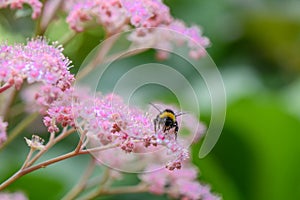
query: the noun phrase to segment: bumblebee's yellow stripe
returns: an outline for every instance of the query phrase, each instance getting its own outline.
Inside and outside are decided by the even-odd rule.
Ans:
[[[161,118],[165,118],[168,117],[172,119],[174,123],[175,121],[175,115],[169,112],[164,112],[158,116]]]

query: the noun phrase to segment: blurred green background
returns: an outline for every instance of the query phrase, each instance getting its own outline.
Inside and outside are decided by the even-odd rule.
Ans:
[[[222,195],[225,200],[281,200],[285,199],[294,200],[300,199],[300,98],[300,0],[248,0],[168,0],[164,2],[169,5],[173,16],[183,20],[189,24],[199,24],[203,27],[205,35],[210,38],[212,45],[208,50],[210,55],[220,70],[224,80],[227,94],[227,113],[225,126],[218,143],[210,154],[202,160],[198,159],[199,144],[193,146],[193,156],[194,162],[201,170],[200,180],[210,184],[213,190]],[[86,157],[82,156],[47,168],[24,177],[12,185],[9,189],[14,190],[21,189],[30,195],[30,199],[38,199],[48,197],[45,199],[58,199],[78,179],[73,175],[84,170]],[[29,17],[16,17],[16,13],[5,10],[0,10],[0,40],[6,39],[10,41],[23,41],[27,37],[31,37],[34,26]],[[75,66],[79,66],[89,51],[96,45],[103,35],[99,34],[99,30],[93,30],[78,35],[74,41],[67,46],[65,52],[70,58]],[[9,149],[0,153],[0,180],[2,181],[19,167],[19,161],[25,158],[25,143],[20,146],[9,145]],[[66,150],[65,144],[72,143],[74,136],[48,155],[49,157]],[[144,195],[120,196],[119,198],[150,199],[154,196]],[[62,22],[64,28],[54,30],[56,34],[50,33],[51,39],[63,35],[66,29]],[[200,119],[209,122],[209,112],[204,110]],[[151,52],[143,55],[141,59],[148,57]],[[20,137],[16,143],[22,141]]]

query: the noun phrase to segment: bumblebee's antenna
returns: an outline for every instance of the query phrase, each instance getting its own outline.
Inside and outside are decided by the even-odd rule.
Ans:
[[[161,113],[162,112],[155,104],[151,103],[148,103],[151,105]]]
[[[180,115],[189,114],[186,112],[181,112],[176,114],[175,113],[175,117],[182,116]]]

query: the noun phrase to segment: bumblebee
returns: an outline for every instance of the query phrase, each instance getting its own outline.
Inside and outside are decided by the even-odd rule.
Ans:
[[[171,129],[175,128],[174,129],[175,139],[177,139],[177,135],[179,128],[178,123],[176,117],[177,117],[186,113],[181,113],[175,114],[173,110],[169,109],[165,109],[164,111],[161,111],[158,107],[151,103],[150,103],[153,107],[159,111],[159,113],[155,119],[153,120],[155,132],[161,128],[162,128],[163,132],[165,133]]]

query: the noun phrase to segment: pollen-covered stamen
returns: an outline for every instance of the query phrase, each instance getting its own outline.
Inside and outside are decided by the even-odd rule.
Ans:
[[[151,146],[152,145],[156,147],[158,145],[156,136],[152,135],[153,136],[146,136],[143,138],[144,146],[147,147]]]
[[[175,161],[177,162],[172,162],[167,164],[166,167],[168,169],[172,171],[172,170],[177,169],[181,169],[181,162]]]
[[[125,141],[120,145],[122,146],[120,146],[122,150],[123,150],[127,153],[131,153],[133,150],[135,146],[133,141],[129,139]]]
[[[114,123],[111,130],[112,133],[120,132],[121,130],[121,128],[115,123]]]

